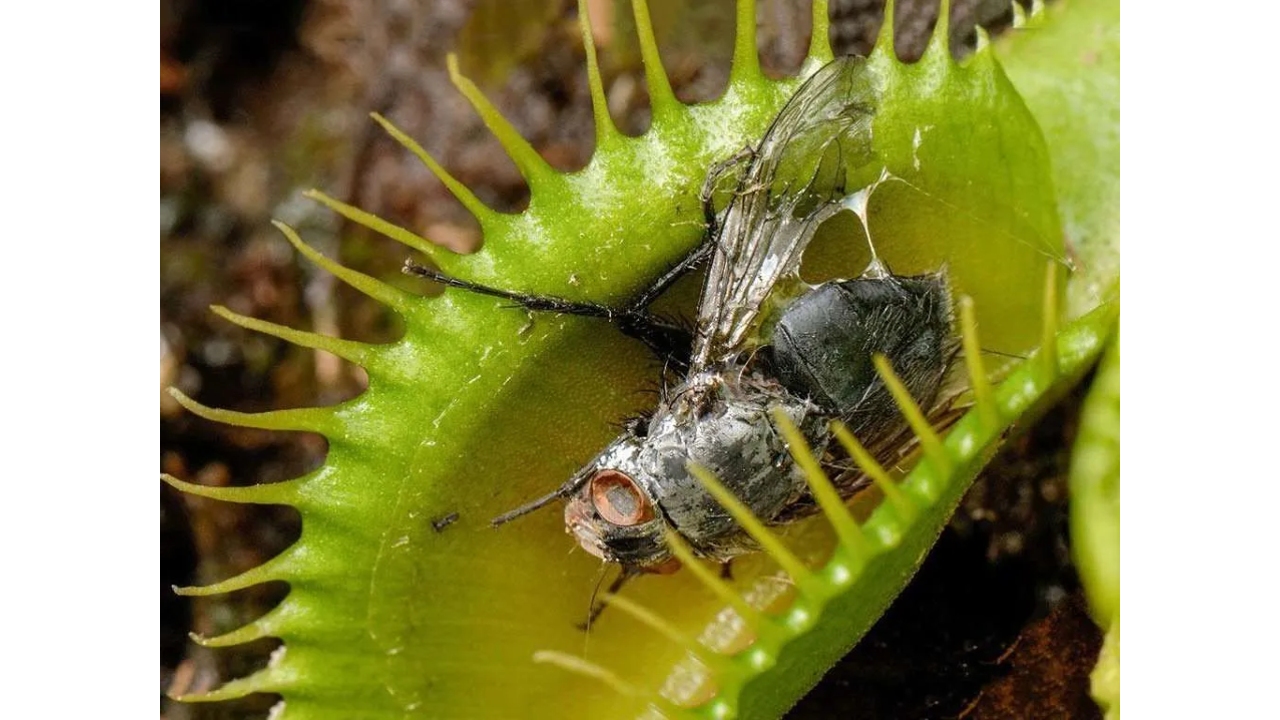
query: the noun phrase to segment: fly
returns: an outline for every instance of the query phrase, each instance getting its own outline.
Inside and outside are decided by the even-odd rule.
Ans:
[[[804,477],[772,423],[771,413],[781,409],[799,428],[847,498],[868,483],[832,446],[830,425],[842,421],[881,459],[901,450],[908,439],[907,425],[873,366],[874,354],[886,356],[918,404],[934,408],[957,348],[946,271],[912,277],[894,276],[875,254],[862,276],[809,286],[798,279],[801,257],[820,224],[842,210],[853,210],[867,230],[866,200],[887,174],[867,187],[849,191],[849,175],[871,168],[876,91],[862,58],[846,57],[821,67],[789,100],[748,159],[720,224],[710,199],[716,183],[741,157],[712,169],[702,191],[709,238],[625,309],[529,295],[476,285],[407,262],[405,271],[472,291],[509,299],[531,310],[601,317],[649,345],[682,373],[646,419],[629,423],[620,435],[557,490],[493,520],[495,526],[564,498],[566,529],[589,554],[623,566],[624,577],[640,572],[669,572],[679,567],[663,539],[666,528],[676,531],[699,555],[724,561],[757,548],[688,469],[691,461],[711,470],[759,519],[782,524],[813,510]],[[710,257],[693,333],[652,315],[647,307],[678,278]]]

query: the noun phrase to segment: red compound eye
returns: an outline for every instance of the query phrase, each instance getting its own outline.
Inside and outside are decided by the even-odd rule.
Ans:
[[[653,508],[648,499],[632,479],[624,473],[614,470],[603,470],[596,473],[591,480],[590,491],[592,502],[597,512],[607,521],[616,525],[626,527],[641,524],[654,518]]]

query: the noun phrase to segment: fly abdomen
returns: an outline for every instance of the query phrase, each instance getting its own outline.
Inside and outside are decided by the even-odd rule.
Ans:
[[[777,319],[772,333],[771,358],[774,375],[791,392],[807,398],[848,423],[853,431],[869,441],[899,425],[898,411],[875,370],[872,359],[874,353],[884,354],[915,399],[926,408],[934,402],[950,358],[952,341],[950,298],[945,275],[941,273],[911,277],[867,277],[825,283],[795,300]]]

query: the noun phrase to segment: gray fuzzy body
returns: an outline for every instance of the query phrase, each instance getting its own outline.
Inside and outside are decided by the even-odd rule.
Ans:
[[[633,455],[634,476],[661,509],[664,516],[703,555],[728,558],[754,547],[723,508],[688,471],[690,461],[707,468],[758,517],[769,522],[806,491],[803,473],[796,467],[783,438],[777,433],[770,411],[779,407],[816,445],[826,442],[826,419],[816,405],[791,394],[774,380],[743,372],[743,367],[730,367],[718,372],[707,372],[693,376],[677,387],[652,419],[639,451]]]
[[[765,524],[783,523],[808,513],[814,507],[806,483],[770,413],[779,408],[798,426],[816,456],[830,462],[830,421],[842,419],[874,454],[883,456],[906,431],[906,423],[871,361],[874,354],[884,354],[918,404],[932,407],[954,354],[950,294],[944,273],[915,277],[867,277],[823,284],[798,297],[777,316],[766,333],[772,341],[742,362],[731,362],[692,374],[667,393],[646,425],[632,427],[616,439],[579,474],[584,478],[602,470],[617,470],[632,479],[658,511],[652,520],[626,528],[605,522],[594,510],[586,490],[572,503],[565,517],[583,547],[607,560],[640,567],[657,565],[671,557],[662,537],[663,528],[675,529],[700,555],[724,560],[756,548],[752,540],[688,470],[690,462],[706,467]],[[827,467],[843,494],[853,493],[863,485],[862,475],[842,461]]]

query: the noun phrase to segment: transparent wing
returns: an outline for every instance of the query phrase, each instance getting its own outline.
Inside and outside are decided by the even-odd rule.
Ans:
[[[849,173],[871,161],[871,125],[875,107],[875,89],[862,58],[844,57],[825,65],[806,81],[784,107],[763,138],[728,207],[700,301],[691,370],[729,359],[742,350],[756,324],[762,304],[781,278],[798,274],[800,257],[820,223],[841,208],[841,202],[849,195],[846,185]]]

